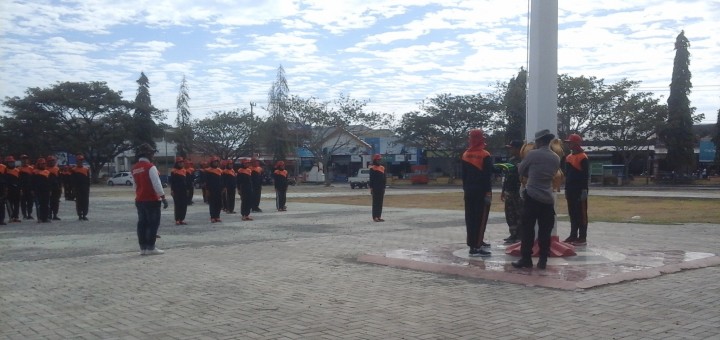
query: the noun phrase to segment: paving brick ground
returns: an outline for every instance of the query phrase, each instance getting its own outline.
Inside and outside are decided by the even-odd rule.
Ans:
[[[63,201],[61,223],[41,224],[26,222],[0,227],[0,339],[481,339],[707,339],[720,337],[720,267],[701,268],[655,278],[579,291],[564,291],[427,273],[361,263],[356,260],[359,255],[399,248],[417,248],[464,242],[463,215],[455,211],[385,208],[385,223],[372,223],[368,207],[289,203],[289,211],[257,213],[255,222],[239,222],[239,216],[224,215],[222,224],[210,224],[206,206],[200,203],[189,208],[189,226],[173,226],[171,209],[164,212],[159,246],[167,251],[163,256],[142,257],[137,254],[134,208],[124,188],[103,189],[92,200],[88,223],[71,219],[73,208]],[[630,249],[687,250],[717,253],[720,226],[708,224],[660,225],[593,223],[590,227],[591,241]],[[500,241],[507,231],[500,215],[492,215],[487,238]],[[270,208],[273,202],[267,201],[262,206]]]

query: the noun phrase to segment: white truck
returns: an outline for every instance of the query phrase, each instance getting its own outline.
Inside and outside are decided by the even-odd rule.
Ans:
[[[351,189],[358,188],[368,188],[370,176],[370,169],[364,168],[366,169],[359,169],[355,177],[348,177],[348,181],[350,184]]]

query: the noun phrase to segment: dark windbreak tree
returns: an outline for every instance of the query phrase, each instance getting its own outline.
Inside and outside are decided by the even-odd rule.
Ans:
[[[193,151],[192,142],[193,142],[192,117],[189,107],[189,101],[190,99],[188,86],[185,76],[183,76],[180,86],[176,104],[177,112],[176,122],[177,128],[174,138],[177,145],[177,154],[180,156],[185,157]]]
[[[521,68],[517,76],[511,79],[508,84],[506,92],[504,96],[503,101],[505,112],[505,134],[504,141],[507,145],[511,140],[525,140],[526,106],[527,71]]]
[[[153,139],[163,135],[163,131],[155,124],[155,119],[162,119],[162,112],[152,105],[150,91],[150,81],[142,71],[140,77],[135,81],[139,84],[135,100],[135,111],[133,117],[135,133],[133,143],[136,146],[147,142],[153,147],[157,146]]]
[[[275,81],[268,92],[268,105],[267,110],[269,116],[263,127],[263,138],[264,143],[272,153],[275,161],[280,160],[286,160],[292,145],[292,138],[289,137],[288,114],[289,89],[285,75],[284,69],[281,64],[278,68]]]
[[[690,64],[689,41],[682,30],[677,37],[675,43],[676,54],[674,60],[669,96],[667,101],[668,113],[667,122],[660,132],[660,136],[667,149],[667,153],[664,164],[665,170],[672,170],[679,174],[685,174],[694,169],[695,161],[694,149],[695,137],[692,131],[694,108],[690,106],[689,96],[692,86],[691,79]]]

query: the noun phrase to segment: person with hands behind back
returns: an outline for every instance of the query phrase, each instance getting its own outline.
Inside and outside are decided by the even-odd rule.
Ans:
[[[140,255],[159,255],[165,253],[155,246],[161,215],[161,203],[164,210],[168,208],[168,203],[165,196],[158,170],[152,162],[156,150],[148,144],[144,143],[137,148],[136,153],[138,160],[132,169],[132,173],[136,195],[135,200],[135,204],[138,215],[137,232],[140,249]]]
[[[488,220],[492,198],[491,180],[495,171],[492,157],[486,149],[484,132],[479,129],[469,131],[469,147],[463,154],[461,158],[465,209],[466,241],[469,248],[469,257],[483,257],[490,256],[491,252],[482,248],[489,248],[490,244],[484,243],[484,236]]]
[[[564,241],[577,246],[582,246],[586,245],[587,229],[588,227],[587,202],[589,182],[589,162],[588,157],[581,146],[582,140],[581,136],[577,134],[571,134],[565,141],[568,145],[572,153],[565,157],[565,194],[571,226],[571,231],[569,237]]]
[[[374,222],[385,222],[382,218],[382,212],[386,182],[385,168],[380,163],[381,155],[376,153],[373,157],[372,165],[370,168],[369,185],[372,198],[372,216]]]

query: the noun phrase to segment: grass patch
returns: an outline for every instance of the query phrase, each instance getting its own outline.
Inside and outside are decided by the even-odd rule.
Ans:
[[[601,196],[590,196],[588,204],[588,216],[590,221],[650,223],[657,224],[698,223],[720,223],[720,199],[641,197]],[[386,195],[384,201],[384,207],[407,208],[419,208],[453,210],[464,210],[463,193],[447,193],[408,195]],[[345,196],[325,197],[293,198],[291,201],[313,203],[358,205],[370,206],[372,197],[368,196]],[[567,215],[567,207],[564,195],[558,195],[557,213],[561,215]],[[498,194],[494,194],[491,211],[498,212],[503,212],[503,204]],[[567,216],[561,216],[559,220],[567,220]],[[635,216],[640,216],[640,219],[631,219]]]

